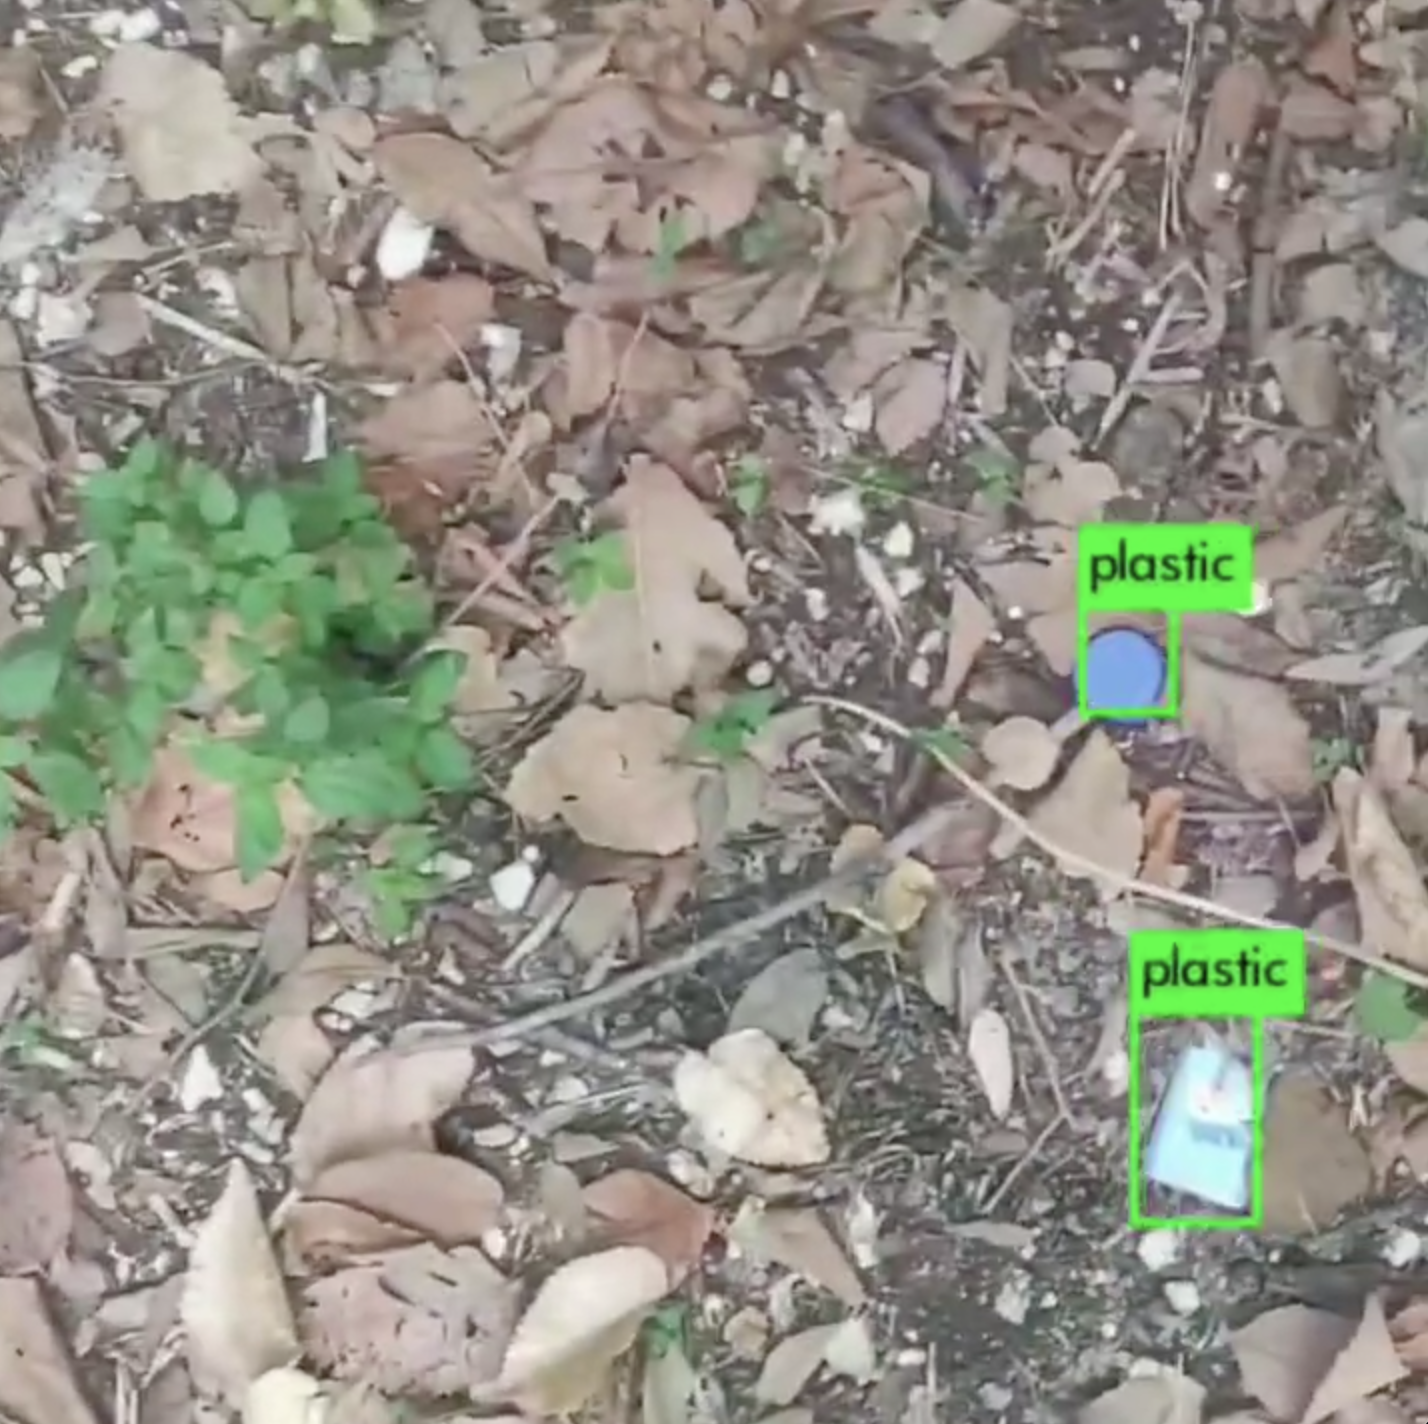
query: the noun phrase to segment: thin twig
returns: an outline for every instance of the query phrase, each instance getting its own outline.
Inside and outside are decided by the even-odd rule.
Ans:
[[[257,346],[221,331],[145,293],[135,293],[136,299],[150,317],[188,335],[231,358],[263,365],[274,375],[292,384],[305,384],[311,379],[295,367],[276,361]]]
[[[1047,1076],[1053,1099],[1060,1115],[1075,1131],[1081,1130],[1083,1125],[1078,1115],[1073,1111],[1067,1098],[1059,1070],[1036,1014],[1025,985],[1012,965],[1009,955],[1004,947],[997,957],[998,965],[1012,989],[1032,1040]]]
[[[973,797],[998,815],[1009,827],[1067,869],[1103,882],[1122,892],[1137,895],[1213,920],[1264,931],[1288,930],[1303,934],[1307,943],[1416,986],[1428,988],[1428,974],[1393,961],[1366,949],[1311,928],[1303,929],[1274,919],[1248,914],[1190,893],[1155,884],[1113,869],[1056,843],[962,766],[933,745],[917,739],[918,746]],[[812,695],[808,702],[842,711],[901,739],[914,740],[914,731],[888,715],[842,698]]]
[[[1014,1183],[1021,1177],[1025,1170],[1036,1158],[1057,1129],[1068,1120],[1064,1112],[1058,1112],[1045,1126],[1010,1170],[988,1199],[982,1204],[980,1209],[984,1216],[989,1216],[1003,1200]]]
[[[700,938],[667,959],[628,972],[592,990],[517,1017],[477,1029],[428,1034],[412,1043],[393,1045],[393,1051],[404,1056],[458,1046],[483,1047],[527,1037],[538,1030],[605,1009],[652,985],[688,972],[717,955],[742,950],[761,943],[771,930],[799,915],[821,907],[835,894],[863,879],[881,864],[896,863],[931,840],[949,824],[963,802],[959,800],[933,809],[888,841],[881,859],[856,862],[727,927]]]
[[[1107,437],[1123,417],[1137,387],[1149,373],[1152,363],[1162,347],[1171,324],[1180,307],[1180,297],[1172,291],[1168,296],[1149,331],[1133,359],[1119,388],[1106,407],[1092,443],[1096,447]]]

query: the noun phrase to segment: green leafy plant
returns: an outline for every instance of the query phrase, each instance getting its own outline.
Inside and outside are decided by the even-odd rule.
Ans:
[[[369,45],[376,37],[378,29],[376,10],[368,0],[252,0],[248,7],[255,18],[270,21],[282,27],[311,23],[322,27],[331,41],[338,44]]]
[[[570,599],[578,605],[587,604],[602,591],[632,591],[636,584],[623,536],[618,531],[608,531],[585,539],[564,541],[555,549],[555,558],[562,582]]]
[[[683,209],[677,208],[663,217],[658,227],[654,257],[654,269],[656,277],[662,281],[671,281],[675,274],[679,257],[691,244],[686,215]]]
[[[744,753],[750,741],[766,727],[771,719],[777,702],[776,694],[771,689],[755,689],[733,694],[715,714],[696,722],[690,733],[690,745],[695,754],[708,755],[722,761],[732,761]]]
[[[1424,1022],[1423,993],[1395,977],[1370,969],[1364,976],[1355,999],[1355,1016],[1360,1027],[1366,1035],[1385,1043],[1400,1042],[1416,1037]]]
[[[965,460],[976,476],[983,495],[996,506],[1004,506],[1012,502],[1019,492],[1020,468],[1014,459],[1005,452],[985,445],[969,453]]]
[[[1314,739],[1311,744],[1312,765],[1315,778],[1321,782],[1330,782],[1340,769],[1354,766],[1357,762],[1357,752],[1351,740],[1341,736]]]
[[[466,659],[455,651],[422,651],[435,629],[434,601],[413,570],[410,554],[364,489],[356,460],[333,456],[311,477],[240,491],[222,471],[146,440],[117,468],[91,476],[81,492],[81,521],[88,548],[72,587],[51,604],[41,626],[14,638],[0,653],[0,817],[13,815],[17,776],[32,784],[62,826],[100,817],[111,792],[136,789],[148,780],[159,747],[179,746],[202,775],[234,788],[238,868],[249,878],[277,860],[286,845],[282,797],[299,792],[326,831],[372,836],[395,823],[420,822],[435,793],[469,789],[477,776],[473,758],[448,721]],[[413,891],[424,842],[411,836],[390,860],[389,892]]]
[[[735,505],[746,517],[755,517],[767,504],[771,486],[771,477],[767,463],[756,454],[744,454],[736,463],[729,484],[729,491]]]
[[[959,761],[967,754],[971,747],[969,740],[960,729],[950,726],[914,729],[910,742],[937,760]]]
[[[886,509],[894,507],[908,496],[911,482],[905,473],[892,466],[877,460],[868,460],[857,463],[845,472],[845,478],[862,492],[864,501],[871,507]]]

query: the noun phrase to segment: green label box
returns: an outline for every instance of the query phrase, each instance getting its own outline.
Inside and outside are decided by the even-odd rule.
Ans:
[[[1199,612],[1249,612],[1255,608],[1254,557],[1254,527],[1235,524],[1114,524],[1081,526],[1078,532],[1077,591],[1077,639],[1079,710],[1082,717],[1134,721],[1180,715],[1181,615]],[[1092,614],[1165,615],[1166,684],[1163,704],[1149,708],[1092,708],[1088,705],[1086,662]]]
[[[1263,1220],[1263,1112],[1265,1081],[1263,1023],[1266,1018],[1299,1018],[1308,1010],[1307,956],[1303,931],[1226,929],[1146,931],[1130,935],[1128,1006],[1129,1103],[1130,1112],[1129,1211],[1131,1229],[1256,1229]],[[1144,1210],[1141,1172],[1146,1129],[1141,1063],[1142,1026],[1145,1020],[1249,1018],[1252,1022],[1252,1083],[1253,1105],[1249,1215],[1152,1218]]]

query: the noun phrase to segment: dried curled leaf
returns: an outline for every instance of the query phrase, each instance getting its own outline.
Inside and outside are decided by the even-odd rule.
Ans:
[[[819,1097],[804,1074],[761,1029],[746,1029],[724,1035],[705,1053],[688,1051],[675,1069],[674,1088],[679,1104],[712,1145],[740,1160],[771,1167],[812,1166],[827,1160],[829,1147]]]
[[[1335,809],[1340,822],[1348,872],[1355,892],[1365,944],[1390,957],[1420,969],[1428,969],[1428,891],[1416,862],[1393,823],[1380,792],[1355,771],[1345,768],[1336,775],[1332,789]]]
[[[231,1161],[223,1193],[195,1235],[180,1306],[195,1381],[220,1393],[236,1410],[242,1408],[251,1384],[270,1371],[291,1365],[300,1354],[295,1325],[281,1272],[276,1262],[251,1175],[242,1160]]]
[[[645,1247],[627,1244],[568,1262],[545,1281],[518,1323],[505,1354],[499,1386],[502,1393],[520,1399],[524,1407],[546,1414],[574,1412],[602,1386],[610,1365],[632,1345],[645,1318],[670,1288],[667,1266],[658,1254]]]
[[[585,704],[572,709],[547,735],[530,747],[512,774],[506,790],[507,800],[519,816],[538,824],[559,818],[587,844],[625,852],[670,855],[695,845],[700,835],[695,803],[701,775],[697,767],[677,761],[692,725],[689,719],[663,706],[629,702],[609,710]]]
[[[608,503],[609,511],[625,529],[633,589],[602,589],[575,616],[562,634],[566,663],[584,673],[591,691],[609,702],[669,702],[683,690],[713,688],[745,650],[748,634],[729,608],[747,604],[750,594],[742,557],[730,531],[702,507],[671,468],[638,455],[629,462],[624,483]],[[705,585],[715,589],[720,603],[702,596]]]

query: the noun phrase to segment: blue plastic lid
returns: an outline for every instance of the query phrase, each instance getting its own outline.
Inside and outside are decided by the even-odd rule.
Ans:
[[[1149,709],[1158,706],[1164,693],[1167,667],[1165,653],[1153,637],[1136,629],[1122,627],[1102,630],[1089,638],[1084,663],[1084,690],[1087,707],[1092,710]]]

